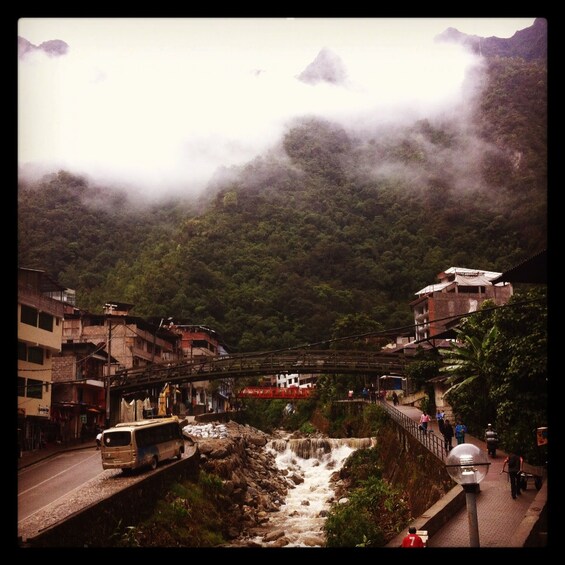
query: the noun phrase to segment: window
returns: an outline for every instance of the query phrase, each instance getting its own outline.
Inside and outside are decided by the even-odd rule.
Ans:
[[[42,399],[42,381],[34,379],[27,379],[27,392],[26,396],[29,398],[33,398]]]
[[[32,363],[39,364],[43,365],[43,349],[38,347],[29,347],[28,350],[28,361]]]
[[[37,327],[37,323],[38,313],[37,309],[25,305],[21,305],[21,312],[20,319],[22,323]]]
[[[40,312],[42,313],[39,313],[39,328],[40,328],[47,331],[53,332],[53,316],[50,314],[44,312]]]
[[[18,360],[27,361],[27,348],[25,343],[23,342],[18,342]]]
[[[18,377],[17,391],[17,395],[20,397],[25,397],[25,385],[26,379],[23,377]]]

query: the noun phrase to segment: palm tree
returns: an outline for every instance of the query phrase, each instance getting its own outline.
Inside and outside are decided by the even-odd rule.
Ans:
[[[496,413],[490,407],[489,394],[493,364],[489,358],[498,335],[497,327],[493,325],[482,336],[474,335],[467,331],[464,324],[463,327],[455,330],[457,334],[456,342],[449,347],[440,349],[440,353],[443,359],[444,365],[439,372],[451,374],[447,380],[449,387],[444,393],[445,397],[453,396],[456,391],[459,402],[463,411],[470,412],[464,415],[468,425],[473,423],[477,426],[484,427],[488,419]],[[466,405],[470,408],[465,410]]]

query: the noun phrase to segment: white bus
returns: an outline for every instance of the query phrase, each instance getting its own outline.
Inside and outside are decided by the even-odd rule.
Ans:
[[[181,460],[184,450],[184,440],[178,418],[174,417],[169,417],[120,423],[104,431],[102,435],[101,448],[101,456],[103,469],[110,469],[121,468],[124,472],[146,466],[155,469],[160,461],[176,457]]]

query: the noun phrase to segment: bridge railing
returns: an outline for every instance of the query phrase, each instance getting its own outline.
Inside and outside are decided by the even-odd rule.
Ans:
[[[370,375],[401,374],[407,362],[404,357],[387,353],[366,351],[326,350],[319,351],[311,350],[295,350],[272,353],[261,353],[217,356],[209,359],[186,362],[154,364],[143,368],[121,370],[110,378],[110,386],[111,390],[133,390],[166,383],[194,382],[225,378],[238,378],[252,376],[266,376],[283,373],[320,374],[324,373]]]
[[[424,432],[419,428],[419,424],[402,412],[398,410],[383,400],[380,404],[387,412],[392,419],[404,429],[412,435],[440,460],[444,461],[446,457],[444,438],[438,435],[431,430]]]

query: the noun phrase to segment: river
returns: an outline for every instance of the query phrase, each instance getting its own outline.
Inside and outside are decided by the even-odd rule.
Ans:
[[[262,547],[322,547],[326,544],[323,528],[326,515],[334,499],[334,492],[331,480],[332,475],[341,468],[348,456],[357,449],[370,447],[375,444],[373,438],[345,438],[341,439],[321,438],[310,438],[296,439],[282,437],[271,441],[264,447],[275,455],[277,466],[286,477],[289,485],[289,492],[279,512],[272,513],[263,533],[246,541]]]

